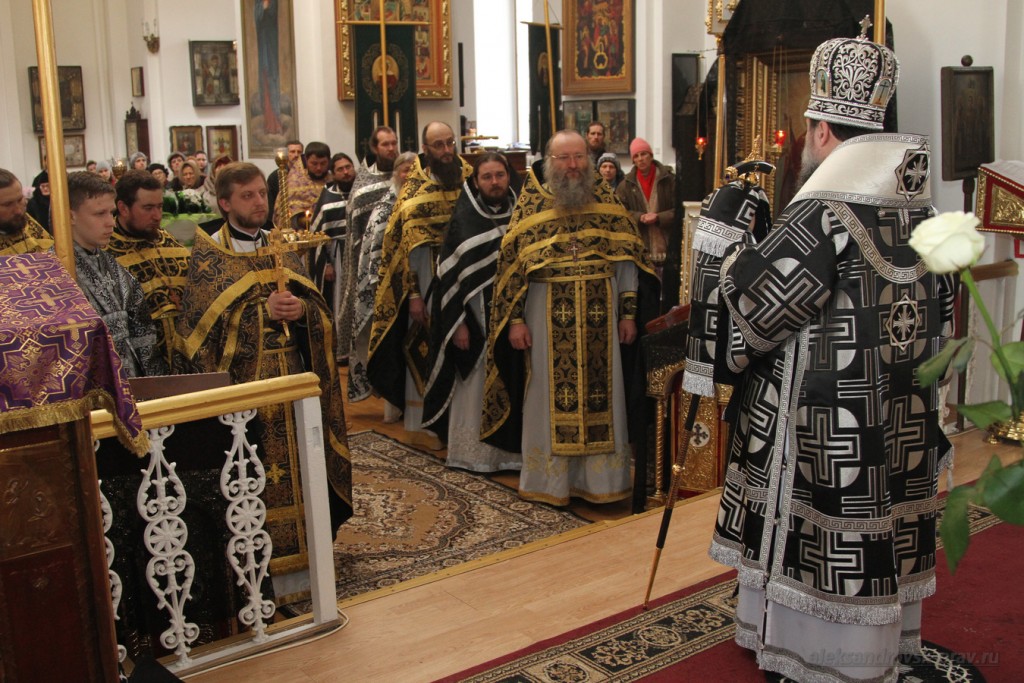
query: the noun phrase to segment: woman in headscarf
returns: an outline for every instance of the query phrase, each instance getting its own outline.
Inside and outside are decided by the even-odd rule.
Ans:
[[[207,204],[215,212],[218,205],[217,200],[215,183],[215,179],[218,169],[232,162],[230,155],[221,155],[214,160],[209,174],[205,176],[200,192]]]
[[[129,168],[135,170],[140,170],[145,171],[149,163],[146,155],[141,152],[134,152],[129,159]]]
[[[43,170],[34,179],[32,184],[34,189],[32,196],[29,200],[25,211],[41,226],[48,232],[52,233],[50,218],[50,188],[47,171]]]
[[[159,163],[151,163],[146,170],[159,180],[161,183],[162,188],[166,188],[168,183],[168,171],[166,167]]]
[[[180,187],[174,189],[198,189],[200,185],[201,173],[197,163],[192,160],[187,160],[182,165],[180,170],[179,177],[175,179],[180,181]]]
[[[110,162],[105,160],[100,160],[96,162],[96,173],[107,182],[114,183],[112,172],[112,168]]]

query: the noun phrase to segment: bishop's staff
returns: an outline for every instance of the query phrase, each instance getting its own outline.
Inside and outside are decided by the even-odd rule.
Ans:
[[[702,397],[697,394],[691,394],[686,417],[682,429],[681,441],[682,449],[676,456],[672,465],[670,485],[662,519],[642,609],[647,610],[662,551],[665,545],[675,503],[678,496],[679,480],[685,468],[687,455],[690,445],[692,429],[695,423]],[[742,162],[727,168],[722,181],[726,183],[741,179],[746,186],[753,185],[760,185],[762,175],[769,175],[775,171],[775,167],[770,163],[760,160],[762,153],[762,142],[760,137],[755,137],[752,153]],[[656,467],[662,467],[660,461]]]
[[[691,394],[686,418],[682,430],[681,440],[682,448],[672,465],[672,473],[668,495],[665,505],[646,591],[642,607],[643,611],[648,609],[650,598],[662,551],[665,545],[675,503],[678,496],[679,479],[684,469],[691,439],[691,434],[701,402],[701,395]],[[658,463],[659,469],[662,463]]]

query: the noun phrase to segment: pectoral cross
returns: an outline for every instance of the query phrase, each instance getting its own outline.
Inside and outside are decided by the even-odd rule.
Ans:
[[[569,249],[572,254],[574,263],[578,262],[578,253],[580,246],[577,240],[575,235],[573,235],[570,242]]]

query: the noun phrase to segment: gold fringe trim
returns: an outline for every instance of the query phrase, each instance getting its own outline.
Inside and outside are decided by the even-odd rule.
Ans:
[[[114,417],[113,423],[118,439],[124,447],[140,457],[147,456],[150,447],[147,433],[142,429],[135,437],[131,436],[122,421],[118,418],[114,399],[105,389],[95,388],[80,398],[28,408],[15,409],[0,413],[0,431],[4,432],[40,428],[87,418],[92,410],[104,409]]]

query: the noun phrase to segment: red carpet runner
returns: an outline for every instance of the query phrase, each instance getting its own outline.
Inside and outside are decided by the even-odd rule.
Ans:
[[[559,683],[571,681],[764,681],[764,674],[757,668],[753,653],[735,644],[732,617],[735,571],[659,599],[646,614],[636,607],[443,679],[439,683],[466,681],[477,683]],[[1024,573],[1024,529],[994,522],[992,515],[980,512],[972,522],[971,546],[955,577],[950,577],[943,554],[940,550],[937,571],[938,593],[925,601],[922,640],[959,653],[990,683],[1024,681],[1024,607],[1018,582]]]

